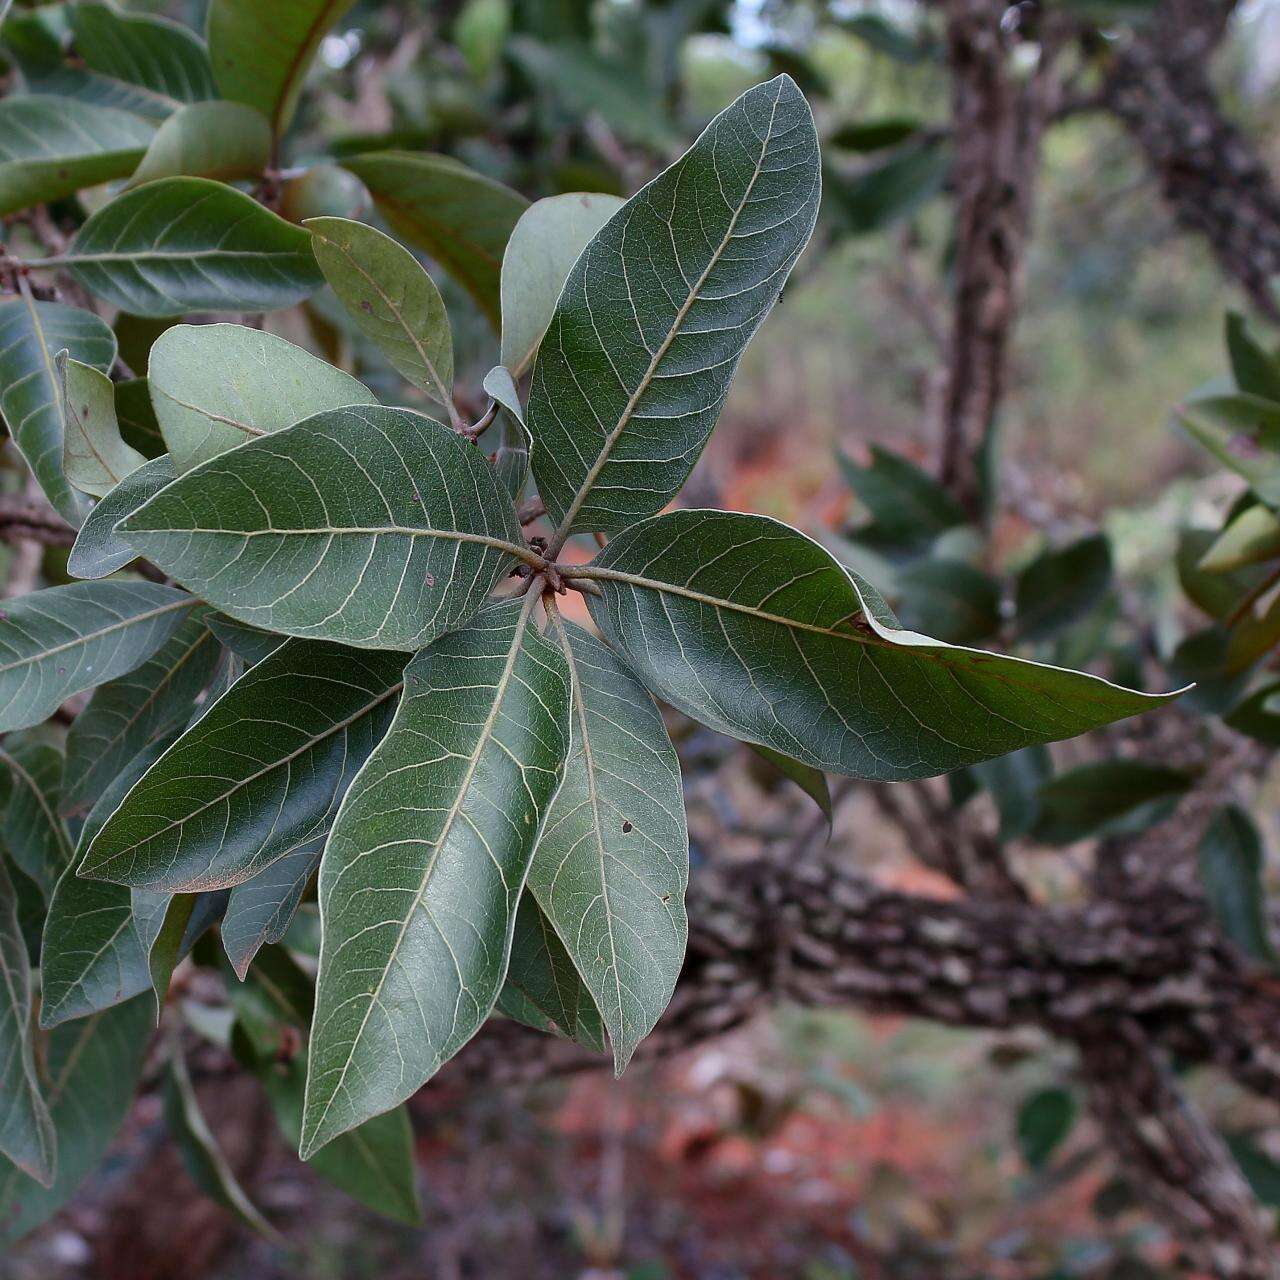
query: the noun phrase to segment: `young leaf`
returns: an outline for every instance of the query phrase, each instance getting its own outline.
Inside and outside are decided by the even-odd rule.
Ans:
[[[132,671],[164,644],[197,601],[183,591],[149,582],[80,582],[46,589],[6,602],[0,617],[0,732],[32,725],[47,719],[70,695],[101,684]]]
[[[533,1007],[536,1029],[556,1031],[599,1053],[605,1050],[605,1031],[595,1004],[570,955],[532,893],[527,887],[518,906],[506,981],[497,1003],[498,1010],[529,1025],[529,1005]]]
[[[267,311],[289,306],[311,295],[324,281],[310,248],[310,236],[234,188],[203,177],[164,178],[127,191],[88,217],[63,257],[38,260],[33,266],[67,265],[82,287],[114,305],[139,316],[170,316],[192,311]]]
[[[533,850],[562,774],[569,737],[569,675],[562,653],[528,623],[535,602],[531,595],[523,600],[495,603],[415,657],[405,672],[405,693],[390,729],[349,790],[336,819],[320,871],[322,942],[301,1148],[305,1160],[338,1135],[406,1099],[472,1036],[490,1013],[505,977],[518,901]]]
[[[64,430],[63,470],[67,480],[85,493],[101,498],[122,480],[145,463],[146,459],[121,439],[116,416],[114,386],[109,377],[96,368],[71,359],[65,349],[54,358],[61,386]]]
[[[232,889],[220,931],[223,948],[238,977],[243,981],[252,961],[263,946],[279,941],[288,929],[308,883],[319,864],[328,835],[327,827],[321,833],[297,846],[247,880]]]
[[[1280,557],[1280,521],[1267,506],[1259,503],[1248,507],[1232,518],[1199,561],[1199,569],[1208,573],[1224,573]]]
[[[78,0],[71,8],[71,24],[77,53],[89,71],[153,96],[158,109],[167,111],[181,104],[201,101],[217,97],[208,53],[202,41],[186,27],[157,16],[121,12],[107,4]]]
[[[1065,844],[1094,835],[1141,830],[1165,815],[1193,780],[1183,771],[1136,760],[1118,759],[1080,765],[1051,778],[1040,787],[1037,798],[1039,814],[1032,832],[1036,839],[1049,844]]]
[[[1236,312],[1229,312],[1226,319],[1226,341],[1234,379],[1238,388],[1243,392],[1280,402],[1280,360],[1266,351],[1250,333],[1243,317]]]
[[[793,81],[784,76],[752,89],[715,118],[683,158],[637,193],[606,224],[573,266],[539,351],[525,413],[535,443],[532,464],[539,490],[557,527],[554,547],[574,530],[615,532],[661,509],[680,490],[710,435],[745,345],[776,300],[816,221],[820,184],[819,150],[809,107]]]
[[[129,175],[144,154],[154,132],[154,125],[125,111],[82,103],[73,99],[41,94],[11,96],[0,103],[0,216],[74,194],[78,190]]]
[[[1253,960],[1274,967],[1277,963],[1277,953],[1270,936],[1263,879],[1265,860],[1261,838],[1256,826],[1245,811],[1234,805],[1225,805],[1215,813],[1200,843],[1198,857],[1201,881],[1211,909],[1224,934]]]
[[[327,827],[353,775],[381,737],[391,716],[405,661],[403,654],[359,652],[320,642],[292,642],[250,669],[139,780],[88,846],[79,873],[153,891],[193,892],[238,885]]]
[[[179,627],[156,653],[133,671],[99,687],[72,724],[67,736],[67,770],[61,805],[63,813],[86,811],[98,799],[104,789],[137,754],[171,729],[189,721],[196,700],[213,675],[222,647],[208,626],[209,610],[198,606],[185,615]]]
[[[416,649],[469,618],[519,558],[537,565],[539,557],[525,548],[515,511],[480,452],[441,424],[409,410],[367,406],[320,413],[266,439],[251,441],[181,477],[118,527],[143,555],[232,617],[279,632],[371,648]]]
[[[277,335],[239,325],[221,323],[205,325],[174,325],[158,338],[151,349],[148,384],[155,413],[175,468],[180,475],[244,442],[285,428],[324,410],[375,402],[373,394],[355,378]]]
[[[396,234],[426,252],[471,294],[496,328],[500,317],[500,267],[503,251],[512,230],[528,203],[520,194],[447,156],[391,151],[343,159],[342,165],[366,184],[378,209]]]
[[[41,1024],[44,1029],[109,1008],[149,989],[153,984],[148,962],[149,943],[141,937],[151,920],[167,903],[119,885],[78,877],[74,858],[60,876],[51,899],[43,930]],[[131,786],[172,740],[172,735],[144,749],[106,786],[85,821],[78,845],[82,851]]]
[[[238,1183],[200,1109],[181,1049],[175,1041],[165,1075],[164,1110],[166,1122],[193,1180],[204,1193],[255,1231],[272,1240],[279,1241],[280,1237],[252,1203]]]
[[[199,102],[182,107],[161,124],[129,182],[131,188],[158,179],[179,176],[193,176],[223,181],[260,176],[269,163],[272,143],[270,126],[261,114],[249,107],[233,102]]]
[[[21,872],[35,884],[46,902],[52,894],[55,884],[72,857],[71,839],[57,813],[64,765],[61,751],[51,743],[28,739],[7,739],[0,751],[0,843]]]
[[[453,367],[453,337],[444,304],[434,283],[408,250],[370,226],[341,217],[309,218],[305,224],[312,234],[315,256],[330,285],[357,324],[408,382],[424,391],[449,410],[451,418],[457,418],[452,399]]]
[[[607,1028],[619,1074],[667,1005],[682,963],[687,936],[684,894],[688,879],[688,840],[679,765],[654,700],[607,646],[555,613],[552,632],[570,672],[573,696],[572,739],[563,785],[555,799],[529,872],[529,888],[570,954]]]
[[[0,1159],[0,1244],[10,1244],[50,1218],[73,1195],[104,1154],[133,1101],[148,1043],[150,1011],[145,1000],[133,1000],[112,1010],[59,1027],[47,1037],[45,1057],[46,1097],[57,1138],[58,1166],[53,1186],[47,1190]]]
[[[116,339],[108,326],[98,317],[86,311],[51,302],[34,301],[26,291],[19,297],[0,301],[0,407],[12,438],[51,503],[74,528],[81,524],[88,504],[69,484],[63,472],[64,433],[60,379],[53,359],[58,350],[67,349],[71,357],[106,374],[116,358]]]
[[[577,192],[541,199],[526,209],[513,229],[503,256],[500,281],[502,324],[500,362],[517,378],[530,366],[550,322],[566,278],[585,247],[623,203],[621,198],[606,194]]]
[[[257,0],[212,0],[208,13],[208,44],[218,87],[225,98],[251,106],[267,118],[276,137],[284,133],[292,119],[307,69],[326,32],[351,8],[355,0],[275,0],[266,7]]]
[[[614,538],[591,565],[571,572],[592,581],[602,593],[589,599],[592,617],[648,686],[664,700],[722,732],[770,747],[822,769],[881,781],[933,776],[1039,742],[1061,739],[1162,704],[1171,697],[1136,693],[1082,673],[939,643],[900,628],[876,593],[842,569],[826,550],[789,527],[765,517],[715,511],[678,511],[642,522]]]
[[[1110,543],[1106,535],[1099,533],[1086,536],[1066,546],[1044,550],[1019,574],[1015,589],[1016,614],[1019,633],[1028,639],[1041,639],[1051,636],[1061,628],[1081,619],[1097,604],[1110,585],[1112,572]]]
[[[32,984],[26,944],[19,927],[16,895],[4,861],[0,859],[0,1072],[4,1088],[0,1103],[0,1151],[25,1173],[47,1188],[53,1184],[57,1162],[55,1130],[37,1079],[32,1039]]]
[[[96,504],[84,520],[68,558],[67,566],[69,574],[82,579],[102,578],[123,568],[137,558],[137,552],[115,531],[115,525],[160,491],[176,477],[169,454],[162,454],[132,472]]]
[[[1180,422],[1191,436],[1224,465],[1244,478],[1263,502],[1274,508],[1280,507],[1280,403],[1244,392],[1233,394],[1203,394],[1188,399],[1177,411]]]

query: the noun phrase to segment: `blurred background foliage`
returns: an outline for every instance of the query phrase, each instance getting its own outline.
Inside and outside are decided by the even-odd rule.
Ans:
[[[717,432],[689,488],[690,501],[770,513],[819,534],[890,596],[908,624],[952,640],[1015,647],[1138,682],[1150,650],[1176,672],[1203,677],[1206,644],[1182,590],[1242,486],[1170,424],[1173,406],[1224,368],[1222,314],[1242,301],[1200,240],[1177,230],[1131,140],[1106,113],[1070,112],[1047,132],[1000,433],[999,492],[988,537],[980,538],[931,481],[953,259],[951,97],[939,14],[912,0],[479,0],[360,0],[325,39],[280,165],[292,216],[361,206],[337,169],[317,169],[289,188],[289,169],[384,146],[445,152],[533,197],[572,190],[634,191],[743,88],[782,69],[794,74],[815,105],[827,169],[824,217],[783,299],[749,349]],[[144,1099],[110,1162],[71,1209],[0,1265],[12,1277],[545,1277],[848,1280],[858,1277],[1135,1277],[1170,1274],[1178,1247],[1136,1202],[1074,1091],[1070,1054],[1039,1035],[955,1031],[911,1020],[787,1009],[669,1065],[637,1065],[619,1085],[594,1076],[527,1089],[468,1091],[465,1062],[414,1103],[427,1225],[418,1231],[389,1224],[342,1199],[273,1147],[240,1082],[210,1070],[200,1086],[209,1120],[264,1207],[287,1227],[293,1255],[247,1237],[188,1189],[160,1138],[159,1101]],[[1002,840],[1037,845],[1018,865],[1045,902],[1072,902],[1080,889],[1079,839],[1148,827],[1188,785],[1170,752],[1129,752],[1126,774],[1090,775],[1098,750],[1073,743],[951,779],[950,804],[994,806]],[[743,857],[815,823],[808,799],[708,731],[677,725],[684,762],[698,765],[688,796],[695,856]],[[1280,2],[1249,0],[1212,66],[1223,106],[1280,173]],[[844,807],[833,839],[883,884],[946,896],[954,888],[920,859],[865,787]],[[1225,1134],[1264,1204],[1280,1205],[1280,1151],[1273,1116],[1224,1079],[1199,1072],[1185,1083]],[[322,294],[294,337],[347,365],[374,390],[402,385]],[[16,5],[3,32],[13,69],[37,84],[59,39],[58,5]],[[475,387],[492,361],[491,336],[457,288],[438,275],[454,323],[459,383]],[[1100,40],[1119,39],[1146,7],[1098,0]],[[1200,705],[1222,710],[1239,696],[1215,660]],[[1203,856],[1237,865],[1242,832],[1228,820]],[[130,4],[202,28],[200,0]],[[1264,782],[1255,814],[1265,844],[1274,844],[1274,780]],[[1178,551],[1189,525],[1205,529],[1179,583]],[[914,494],[935,525],[900,521]],[[1083,65],[1075,89],[1087,100],[1091,71]]]

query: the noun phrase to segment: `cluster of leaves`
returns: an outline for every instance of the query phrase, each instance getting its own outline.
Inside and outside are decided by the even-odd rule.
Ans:
[[[368,223],[325,214],[294,226],[227,177],[259,182],[293,111],[304,66],[343,3],[213,0],[207,45],[181,29],[81,1],[11,16],[3,31],[31,92],[0,103],[0,204],[12,211],[54,201],[77,226],[64,252],[3,262],[13,289],[0,304],[0,409],[35,481],[77,533],[66,582],[7,602],[0,621],[1,953],[3,964],[0,1222],[8,1238],[45,1219],[95,1163],[125,1111],[175,968],[185,957],[225,982],[230,1019],[187,1013],[262,1082],[284,1132],[322,1172],[379,1209],[408,1219],[416,1212],[405,1101],[495,1014],[577,1040],[625,1065],[670,998],[683,959],[688,848],[679,768],[658,700],[765,752],[801,778],[913,779],[967,769],[1146,710],[1164,701],[1079,672],[936,640],[902,625],[878,592],[815,541],[766,517],[714,510],[669,510],[709,438],[745,345],[775,303],[815,224],[821,188],[818,142],[806,99],[785,75],[754,87],[721,113],[678,161],[628,200],[581,192],[534,203],[447,157],[381,150],[343,160],[386,225],[464,288],[501,335],[483,414],[469,423],[454,401],[452,325],[434,280],[408,247]],[[445,420],[383,402],[353,375],[264,329],[176,318],[291,308],[328,283],[350,332],[382,354],[401,397],[433,402]],[[167,1114],[198,1181],[247,1221],[265,1227],[215,1151],[173,1035],[168,1038]],[[1061,567],[1051,562],[1024,585],[1026,626],[1044,627]],[[67,280],[118,317],[48,299],[39,280]],[[228,170],[222,161],[245,140],[247,110],[267,145]],[[87,106],[83,129],[13,127],[24,112],[47,124]],[[565,617],[557,600],[570,588],[583,598],[594,630]],[[74,33],[77,58],[68,64],[58,22]],[[116,353],[126,334],[136,354],[126,374]]]

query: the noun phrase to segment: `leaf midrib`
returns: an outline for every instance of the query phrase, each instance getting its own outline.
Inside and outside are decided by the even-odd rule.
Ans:
[[[361,1022],[350,1042],[350,1047],[336,1084],[330,1091],[322,1113],[311,1129],[313,1137],[320,1132],[341,1089],[374,1008],[379,1006],[379,998],[411,924],[417,914],[441,853],[460,812],[483,753],[492,736],[534,607],[541,594],[531,588],[521,610],[502,672],[495,688],[489,712],[479,734],[454,800],[441,827],[422,877],[374,988],[369,994]],[[304,1160],[317,1148],[309,1145]]]
[[[595,461],[589,469],[553,536],[547,552],[553,559],[569,536],[573,523],[608,461],[613,449],[635,412],[640,400],[650,387],[660,364],[679,332],[691,309],[698,299],[711,272],[717,266],[735,231],[738,220],[749,199],[762,170],[763,161],[772,140],[777,108],[783,93],[780,84],[771,111],[770,118],[751,177],[737,206],[734,210],[722,239],[678,311],[666,336],[653,356],[642,378],[626,404],[615,427],[610,431]]]

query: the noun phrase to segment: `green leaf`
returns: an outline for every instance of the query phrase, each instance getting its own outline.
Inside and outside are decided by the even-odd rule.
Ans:
[[[209,624],[212,631],[231,652],[251,667],[271,655],[286,642],[286,637],[251,626],[216,613],[210,619]]]
[[[64,432],[63,470],[67,480],[85,493],[101,498],[147,460],[121,438],[116,414],[114,386],[109,377],[96,368],[70,359],[65,348],[54,358],[61,385]]]
[[[528,202],[518,193],[447,156],[390,151],[343,159],[342,165],[366,184],[379,211],[398,236],[428,253],[440,266],[465,288],[496,327],[500,317],[500,266],[507,239]]]
[[[47,1083],[46,1096],[57,1137],[58,1165],[56,1180],[48,1191],[0,1159],[0,1242],[9,1245],[47,1220],[70,1199],[101,1159],[128,1112],[134,1096],[148,1044],[150,1011],[145,1000],[134,1000],[112,1010],[59,1027],[47,1037],[44,1060]]]
[[[873,444],[870,465],[862,466],[841,452],[836,456],[843,478],[871,515],[871,524],[858,534],[868,533],[873,544],[912,549],[923,548],[947,530],[967,523],[966,513],[956,500],[939,482],[906,458]]]
[[[937,139],[924,139],[908,143],[854,178],[847,178],[829,171],[827,177],[828,203],[833,223],[850,234],[863,235],[879,231],[914,214],[942,190],[952,164],[951,149]]]
[[[1247,566],[1273,560],[1280,556],[1280,522],[1268,507],[1260,503],[1248,507],[1232,518],[1200,559],[1198,568],[1207,573],[1229,572]]]
[[[905,626],[953,644],[973,643],[990,638],[1000,627],[1000,585],[991,576],[962,561],[938,556],[920,559],[902,569],[896,578],[897,594],[895,604]]]
[[[1280,746],[1280,707],[1277,703],[1277,696],[1280,692],[1280,683],[1273,682],[1264,685],[1224,716],[1224,723],[1235,730],[1269,746]]]
[[[1228,1147],[1260,1203],[1272,1209],[1280,1209],[1280,1163],[1268,1154],[1246,1133],[1225,1134]]]
[[[109,1008],[150,989],[153,982],[147,958],[151,938],[142,938],[148,922],[167,905],[162,899],[113,884],[78,877],[74,858],[65,868],[53,892],[43,930],[41,1026],[47,1028]],[[84,822],[79,844],[81,851],[134,783],[172,740],[173,734],[140,751],[106,787]]]
[[[68,558],[67,566],[69,574],[82,579],[97,579],[112,574],[137,559],[137,553],[115,530],[116,525],[176,478],[169,454],[163,454],[135,470],[96,504],[85,519]]]
[[[46,94],[11,96],[0,103],[0,216],[73,194],[82,189],[129,175],[144,154],[154,131],[153,124],[124,111]]]
[[[122,437],[148,459],[155,459],[167,451],[151,404],[149,388],[146,378],[131,378],[115,383],[116,411]]]
[[[1222,620],[1230,616],[1246,594],[1264,582],[1268,570],[1258,565],[1249,565],[1227,571],[1206,571],[1202,566],[1203,558],[1217,538],[1212,531],[1199,528],[1185,528],[1179,531],[1176,562],[1180,586],[1190,600],[1211,617]]]
[[[202,41],[186,27],[156,16],[120,12],[108,4],[79,1],[71,7],[71,24],[77,54],[90,72],[153,95],[158,109],[166,111],[181,104],[201,101],[217,97],[208,53]]]
[[[666,1007],[682,964],[687,935],[684,895],[688,879],[688,840],[679,765],[654,700],[609,648],[583,629],[564,622],[556,612],[551,631],[569,669],[573,696],[572,736],[564,783],[555,799],[529,873],[529,887],[572,958],[608,1030],[618,1074]]]
[[[476,80],[484,80],[495,67],[502,55],[511,24],[510,0],[467,0],[454,20],[451,32],[453,42],[458,47]]]
[[[1021,636],[1030,639],[1041,639],[1051,636],[1063,627],[1080,620],[1100,601],[1110,586],[1112,570],[1110,544],[1105,534],[1092,534],[1061,548],[1050,548],[1040,553],[1018,576],[1015,592],[1017,626]]]
[[[10,738],[0,750],[0,847],[4,848],[18,868],[38,887],[43,898],[48,901],[58,879],[72,858],[71,841],[64,825],[57,814],[64,767],[62,752],[51,743],[35,740]]]
[[[249,972],[243,986],[231,989],[231,999],[253,1048],[252,1068],[266,1091],[283,1137],[296,1148],[301,1137],[307,1063],[306,1051],[297,1051],[298,1032],[304,1033],[311,1016],[312,996],[309,979],[282,948],[268,948]],[[421,1211],[417,1191],[412,1130],[407,1109],[402,1105],[338,1137],[312,1159],[311,1168],[361,1203],[390,1218],[411,1225],[420,1225]]]
[[[87,508],[86,500],[69,485],[63,471],[64,426],[62,416],[61,385],[54,359],[57,352],[67,348],[71,357],[106,373],[116,359],[115,335],[103,321],[91,313],[57,303],[34,301],[28,293],[0,302],[0,406],[11,437],[51,503],[73,527],[79,527]]]
[[[652,691],[673,705],[721,732],[771,747],[817,768],[874,779],[900,780],[934,775],[1041,742],[1061,739],[1165,703],[1169,697],[1136,693],[1082,673],[939,643],[899,628],[877,593],[840,567],[826,550],[789,527],[764,517],[714,511],[678,511],[646,521],[616,536],[591,565],[570,570],[602,591],[588,597],[592,617]]]
[[[1168,814],[1176,800],[1189,788],[1192,778],[1183,771],[1136,760],[1104,760],[1078,766],[1049,779],[1039,790],[1039,816],[1031,833],[1037,840],[1052,844],[1067,844],[1086,837],[1141,830]]]
[[[502,365],[497,365],[490,369],[483,379],[483,388],[493,401],[500,405],[523,426],[524,415],[515,381],[510,370]]]
[[[1183,426],[1191,436],[1224,465],[1244,478],[1262,501],[1273,508],[1280,507],[1280,403],[1244,392],[1226,395],[1206,394],[1192,397],[1176,411]]]
[[[202,177],[163,178],[125,192],[96,212],[82,225],[65,256],[40,260],[32,266],[68,265],[79,284],[106,301],[139,316],[171,316],[193,311],[267,311],[290,306],[311,295],[323,282],[305,231],[285,221],[237,189]]]
[[[61,807],[65,814],[89,809],[113,778],[143,749],[175,727],[189,721],[197,698],[212,678],[222,647],[209,628],[209,610],[198,606],[184,616],[178,628],[155,654],[134,670],[98,688],[67,734],[67,767]]]
[[[971,768],[977,782],[991,794],[999,815],[999,839],[1005,841],[1025,836],[1030,832],[1039,814],[1039,790],[1053,772],[1052,758],[1045,746],[1033,746],[1011,754],[980,763]]]
[[[326,278],[353,319],[405,379],[434,398],[456,418],[452,397],[453,371],[453,337],[445,307],[436,286],[411,253],[395,241],[370,226],[340,217],[309,218],[305,224],[312,234],[314,254]]]
[[[506,980],[497,1004],[498,1010],[538,1029],[557,1032],[597,1052],[605,1052],[605,1031],[592,998],[567,950],[528,887],[519,901]]]
[[[530,366],[550,322],[565,281],[578,257],[605,223],[624,203],[617,195],[576,192],[538,200],[523,212],[511,233],[502,260],[500,288],[502,324],[500,362],[517,378]]]
[[[1269,932],[1263,876],[1265,861],[1261,836],[1249,815],[1236,805],[1224,805],[1215,812],[1199,845],[1198,858],[1201,881],[1210,907],[1224,934],[1252,959],[1273,967],[1277,964],[1277,954]]]
[[[531,467],[556,528],[555,547],[572,531],[616,532],[662,508],[680,490],[711,433],[744,347],[775,301],[815,224],[820,184],[817,141],[809,108],[793,81],[784,76],[752,89],[714,119],[684,157],[637,193],[604,227],[576,262],[564,287],[535,364],[525,415],[535,444]]]
[[[516,514],[486,461],[474,447],[439,423],[409,410],[370,406],[323,412],[264,440],[253,440],[181,477],[121,524],[120,531],[141,553],[230,616],[275,631],[373,648],[416,649],[469,618],[520,558],[538,564],[536,555],[524,548]],[[305,489],[298,485],[299,473],[312,479]]]
[[[163,177],[190,176],[226,181],[259,176],[268,165],[271,153],[271,129],[264,117],[252,108],[233,102],[199,102],[182,107],[161,124],[129,182],[131,188]]]
[[[3,862],[0,858],[0,984],[0,1065],[4,1086],[3,1104],[0,1108],[0,1151],[25,1173],[47,1188],[53,1185],[57,1163],[56,1138],[53,1123],[38,1084],[32,1038],[32,985],[26,942],[19,927],[16,892]]]
[[[275,0],[266,8],[257,0],[212,0],[208,13],[208,43],[216,81],[223,97],[253,107],[269,120],[276,136],[282,135],[291,122],[308,67],[325,34],[352,6],[355,0]]]
[[[375,402],[372,393],[355,378],[277,335],[239,325],[222,323],[205,325],[174,325],[157,339],[150,353],[148,383],[155,414],[177,471],[180,475],[240,444],[283,429],[324,410]]]
[[[238,1183],[200,1109],[181,1048],[175,1041],[166,1070],[164,1094],[164,1112],[167,1126],[179,1149],[188,1172],[200,1190],[254,1231],[274,1241],[280,1242],[279,1235],[253,1204]]]
[[[140,778],[88,847],[79,873],[153,891],[194,892],[237,885],[327,828],[353,775],[379,740],[391,716],[405,660],[402,654],[359,652],[319,642],[293,642],[251,668]]]
[[[243,981],[252,961],[263,946],[280,941],[286,933],[308,884],[319,864],[328,835],[327,828],[318,835],[302,843],[232,890],[220,931],[224,950],[239,978]]]
[[[907,140],[923,126],[921,120],[915,117],[890,116],[847,123],[838,126],[829,136],[826,142],[838,148],[863,153],[870,152],[897,145]]]
[[[148,582],[112,582],[73,583],[46,589],[6,602],[0,617],[0,732],[37,724],[49,717],[70,695],[101,684],[132,671],[164,644],[197,602],[184,591]]]
[[[415,657],[405,672],[405,694],[387,736],[370,757],[342,803],[321,867],[319,891],[323,932],[301,1152],[307,1159],[334,1137],[405,1100],[475,1033],[491,1011],[506,974],[517,905],[533,851],[562,774],[569,738],[569,676],[562,653],[528,623],[535,599],[495,603]]]
[[[1236,312],[1229,312],[1226,318],[1226,341],[1234,379],[1238,388],[1243,392],[1280,403],[1280,360],[1265,350],[1250,333],[1243,317]]]
[[[748,744],[753,751],[780,773],[801,788],[814,802],[826,818],[829,831],[833,821],[833,810],[829,787],[825,774],[820,770],[759,744]]]
[[[1075,1122],[1077,1109],[1074,1099],[1068,1091],[1059,1087],[1041,1089],[1026,1099],[1019,1111],[1017,1121],[1017,1137],[1019,1147],[1027,1164],[1034,1170],[1042,1169],[1069,1134]]]

